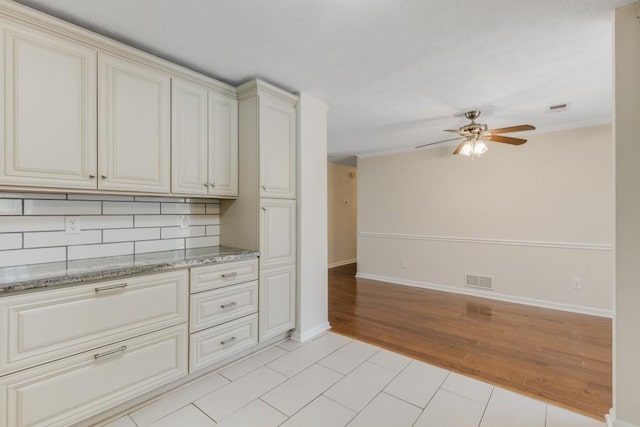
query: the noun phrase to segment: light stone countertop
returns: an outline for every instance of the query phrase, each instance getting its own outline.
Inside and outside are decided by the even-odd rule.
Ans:
[[[74,285],[78,285],[90,282],[134,275],[153,273],[255,258],[261,254],[257,251],[248,250],[223,246],[210,247],[150,253],[144,254],[97,258],[65,262],[49,263],[0,268],[0,297],[7,296],[28,291]]]

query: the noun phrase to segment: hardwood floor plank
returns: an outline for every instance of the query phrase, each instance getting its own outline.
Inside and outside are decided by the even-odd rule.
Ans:
[[[329,318],[333,331],[374,344],[411,357],[582,413],[601,420],[612,406],[612,319],[529,306],[445,292],[409,287],[365,279],[355,279],[356,265],[352,264],[329,269]]]

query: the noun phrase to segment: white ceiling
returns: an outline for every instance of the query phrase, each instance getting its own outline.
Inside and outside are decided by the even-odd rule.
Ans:
[[[460,114],[469,109],[481,108],[483,121],[493,128],[530,122],[542,131],[610,122],[612,103],[612,10],[630,0],[209,0],[19,0],[24,3],[235,85],[257,76],[295,92],[306,92],[329,103],[329,157],[336,159],[364,153],[401,149],[450,137],[442,129],[459,127],[467,121]],[[547,105],[570,102],[570,109],[561,113],[545,113]]]

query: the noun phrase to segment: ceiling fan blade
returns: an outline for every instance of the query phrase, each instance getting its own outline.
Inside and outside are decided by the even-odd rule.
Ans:
[[[455,137],[457,138],[453,138],[435,142],[431,143],[424,144],[419,146],[416,146],[415,149],[417,149],[429,146],[443,143],[460,139],[461,137]]]
[[[511,144],[512,145],[520,145],[525,143],[528,141],[525,139],[515,138],[511,137],[495,135],[484,135],[480,138],[487,140],[495,142]]]
[[[443,131],[448,132],[462,134],[463,132],[459,130],[445,130]]]
[[[517,125],[519,126],[514,126],[502,128],[488,130],[485,132],[493,135],[505,133],[516,132],[535,130],[536,129],[534,126],[530,125]]]
[[[466,138],[456,149],[453,153],[455,155],[459,154],[462,150],[465,145],[468,141]]]

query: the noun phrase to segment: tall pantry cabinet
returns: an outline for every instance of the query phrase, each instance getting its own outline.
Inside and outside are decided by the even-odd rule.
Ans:
[[[239,167],[242,172],[240,176],[238,200],[223,201],[221,207],[221,225],[225,232],[221,237],[221,244],[260,250],[259,321],[259,341],[263,342],[280,336],[295,327],[296,289],[296,191],[297,97],[260,80],[252,80],[238,87],[239,135]]]

